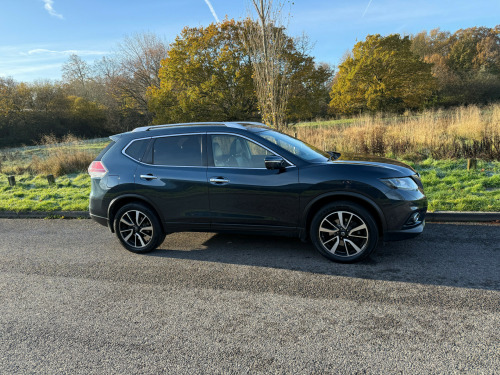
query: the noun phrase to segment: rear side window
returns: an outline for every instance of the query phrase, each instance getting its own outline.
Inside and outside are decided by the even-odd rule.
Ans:
[[[153,164],[157,165],[174,166],[203,166],[202,155],[202,135],[183,135],[181,136],[173,136],[158,138],[154,141],[153,150]]]
[[[131,143],[124,151],[127,155],[136,160],[141,161],[150,140],[151,139],[144,139],[142,140],[138,140]]]
[[[116,142],[115,141],[111,141],[99,154],[96,158],[95,161],[100,161],[102,158]]]

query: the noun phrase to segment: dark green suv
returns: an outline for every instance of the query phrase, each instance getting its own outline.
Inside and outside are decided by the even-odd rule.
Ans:
[[[412,168],[400,162],[383,158],[365,157],[345,158],[334,152],[323,152],[299,140],[257,123],[236,122],[232,123],[193,123],[144,127],[110,137],[112,141],[88,168],[92,183],[90,199],[90,214],[94,220],[109,227],[128,250],[138,253],[152,251],[161,245],[168,233],[183,231],[231,232],[296,236],[304,240],[310,239],[318,251],[329,259],[341,262],[353,262],[368,256],[376,247],[379,239],[394,240],[414,237],[424,230],[427,202],[419,176]]]

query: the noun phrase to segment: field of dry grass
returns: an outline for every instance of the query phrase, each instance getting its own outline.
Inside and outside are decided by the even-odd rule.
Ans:
[[[482,108],[475,106],[461,107],[446,111],[440,110],[428,110],[418,114],[410,114],[399,116],[381,114],[374,116],[365,115],[344,120],[307,123],[302,123],[288,130],[288,134],[297,134],[298,138],[316,146],[321,149],[345,152],[383,155],[393,157],[402,157],[408,160],[423,160],[430,157],[435,159],[466,158],[474,157],[486,160],[500,160],[500,104],[494,104]]]
[[[104,146],[109,143],[109,139],[83,140],[71,135],[68,135],[60,139],[50,135],[42,137],[40,145],[0,150],[0,172],[7,174],[18,175],[26,173],[36,175],[46,175],[51,174],[57,177],[71,173],[86,172],[89,165]]]

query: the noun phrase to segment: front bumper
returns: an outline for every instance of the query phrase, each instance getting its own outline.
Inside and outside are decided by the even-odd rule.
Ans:
[[[408,229],[395,230],[386,232],[384,235],[383,240],[386,241],[396,241],[408,239],[413,238],[417,236],[423,232],[425,225],[425,220],[423,220],[419,225]]]

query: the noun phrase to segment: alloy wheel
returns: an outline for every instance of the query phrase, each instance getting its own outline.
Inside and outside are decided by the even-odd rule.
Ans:
[[[149,217],[144,213],[138,210],[128,210],[120,218],[118,227],[119,233],[124,242],[125,242],[129,245],[139,249],[145,248],[152,241],[154,232],[153,225]]]
[[[334,211],[324,217],[319,226],[319,237],[322,247],[328,252],[334,255],[347,258],[352,257],[364,251],[368,245],[369,241],[369,234],[367,225],[361,217],[349,211]]]

